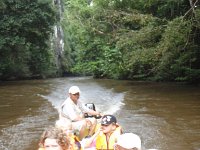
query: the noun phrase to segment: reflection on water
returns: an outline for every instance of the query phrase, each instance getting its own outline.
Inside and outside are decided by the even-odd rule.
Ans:
[[[95,80],[89,77],[80,77],[76,78],[63,78],[43,80],[39,80],[21,81],[1,83],[0,86],[0,98],[1,102],[0,109],[0,149],[5,150],[35,150],[40,136],[46,126],[53,125],[58,117],[57,109],[60,105],[67,97],[67,91],[70,86],[77,85],[81,88],[81,98],[85,103],[90,102],[95,103],[97,109],[102,112],[114,114],[124,129],[124,132],[133,132],[139,135],[142,140],[143,149],[150,149],[169,150],[167,149],[182,150],[187,149],[196,150],[200,149],[200,88],[191,86],[178,84],[142,82],[107,80]]]

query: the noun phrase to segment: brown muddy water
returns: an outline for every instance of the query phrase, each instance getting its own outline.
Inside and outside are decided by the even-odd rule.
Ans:
[[[81,90],[81,99],[86,103],[91,102],[96,105],[96,109],[105,113],[106,114],[113,114],[118,118],[118,123],[122,125],[124,132],[132,132],[137,134],[141,137],[143,150],[147,149],[170,150],[200,150],[200,87],[180,84],[168,83],[141,82],[109,80],[96,80],[89,77],[73,77],[69,78],[60,78],[44,80],[15,81],[11,82],[0,82],[0,150],[35,150],[38,148],[37,144],[39,140],[40,136],[44,129],[50,125],[54,125],[56,120],[58,119],[58,112],[57,110],[61,104],[67,97],[68,88],[73,85],[79,86]]]

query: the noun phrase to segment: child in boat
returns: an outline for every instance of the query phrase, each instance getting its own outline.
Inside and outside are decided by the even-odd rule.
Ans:
[[[112,115],[104,115],[102,118],[98,128],[96,130],[95,134],[89,137],[85,138],[84,137],[81,141],[79,140],[75,140],[79,145],[75,144],[77,145],[75,146],[79,146],[79,149],[114,149],[114,144],[116,143],[117,139],[118,136],[122,134],[122,128],[117,123],[116,117]],[[66,121],[58,120],[56,123],[56,127],[60,128],[61,129],[67,134],[71,137],[72,137],[75,131],[73,130],[71,130],[71,126],[67,126],[69,125],[64,122]]]
[[[99,128],[93,136],[82,140],[82,142],[84,146],[84,148],[89,148],[93,147],[93,149],[110,149],[114,149],[114,146],[117,140],[117,137],[122,134],[122,128],[117,123],[116,117],[112,115],[104,115],[101,120],[101,124]]]
[[[51,150],[49,149],[54,150],[73,150],[77,149],[74,143],[74,142],[71,137],[67,136],[68,135],[64,133],[62,129],[59,129],[55,127],[50,127],[46,129],[41,136],[39,144],[39,149],[37,150]]]

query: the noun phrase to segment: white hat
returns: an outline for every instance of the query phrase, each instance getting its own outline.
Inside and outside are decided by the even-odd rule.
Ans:
[[[117,141],[117,143],[116,144],[124,148],[128,149],[137,148],[139,150],[141,150],[141,140],[139,136],[135,134],[131,133],[125,133],[123,134],[118,136]]]
[[[69,93],[73,94],[80,93],[80,90],[78,86],[72,86],[71,88],[70,86]]]

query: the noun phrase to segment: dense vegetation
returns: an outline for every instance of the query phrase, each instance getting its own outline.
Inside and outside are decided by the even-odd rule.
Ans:
[[[57,0],[0,0],[0,80],[27,78],[39,78],[43,77],[56,76],[59,71],[56,65],[56,62],[60,64],[62,68],[61,73],[72,73],[84,75],[92,75],[98,78],[129,79],[157,80],[158,81],[175,81],[200,82],[200,9],[198,0],[168,0],[164,1],[158,0],[63,0],[64,10],[63,20],[58,17],[58,11],[54,4],[59,2]],[[56,57],[55,46],[52,40],[53,32],[53,28],[55,24],[63,25],[65,46],[63,54]]]
[[[37,77],[41,78],[41,77],[50,75],[55,74],[54,56],[53,52],[50,48],[50,37],[52,33],[53,26],[56,21],[56,13],[52,5],[52,1],[44,0],[39,1],[37,0],[1,0],[0,5],[0,79],[6,80],[10,79],[29,78]]]
[[[92,0],[65,0],[65,14],[63,23],[67,37],[66,39],[70,44],[73,53],[72,57],[75,65],[72,70],[74,73],[91,74],[97,77],[104,78],[127,79],[151,79],[161,81],[183,81],[196,82],[200,80],[200,22],[200,12],[198,0],[194,1],[190,0],[169,0],[165,1],[155,0]]]

